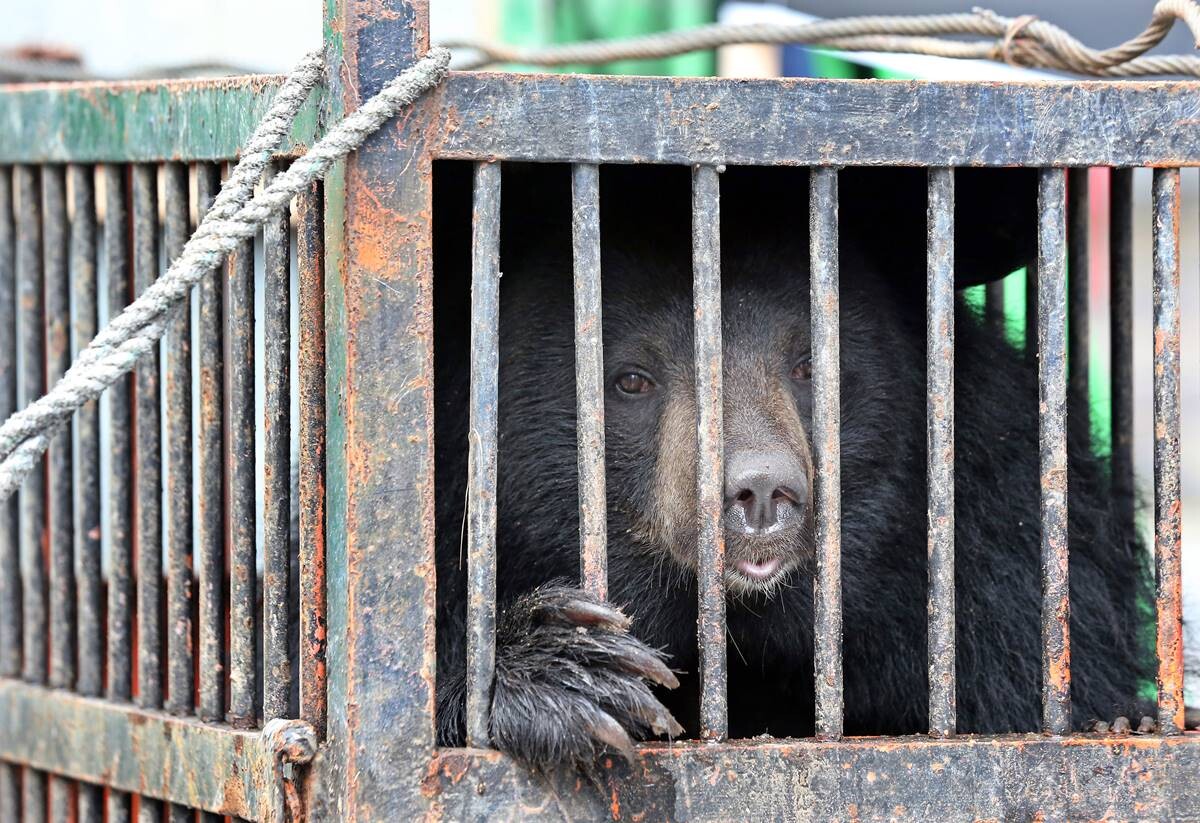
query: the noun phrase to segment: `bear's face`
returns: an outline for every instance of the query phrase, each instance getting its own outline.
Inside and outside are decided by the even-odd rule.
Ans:
[[[728,278],[723,304],[724,494],[723,522],[726,548],[726,585],[732,593],[772,593],[796,567],[810,566],[813,554],[813,465],[810,432],[812,390],[806,279],[796,279],[780,291],[760,278]],[[697,413],[691,292],[683,277],[657,278],[657,289],[607,289],[604,300],[607,452],[610,505],[628,520],[633,538],[648,551],[694,573],[697,565]]]

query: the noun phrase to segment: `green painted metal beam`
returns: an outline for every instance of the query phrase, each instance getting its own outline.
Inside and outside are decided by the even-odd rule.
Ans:
[[[110,702],[0,678],[0,759],[77,779],[209,811],[254,820],[271,820],[276,803],[273,756],[260,741],[260,734]]]
[[[23,85],[0,91],[0,163],[91,162],[190,160],[221,160],[234,158],[264,114],[284,78],[264,75],[213,80],[107,84],[95,83]],[[313,142],[319,131],[318,105],[324,90],[318,88],[298,114],[286,152],[298,152]]]

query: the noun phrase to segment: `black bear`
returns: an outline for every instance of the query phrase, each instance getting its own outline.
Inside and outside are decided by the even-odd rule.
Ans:
[[[587,766],[604,748],[627,752],[634,737],[697,734],[695,403],[689,180],[687,169],[602,168],[603,321],[610,606],[578,591],[578,512],[569,182],[564,168],[504,169],[499,422],[498,645],[490,731],[494,745],[532,767]],[[813,733],[813,537],[807,187],[803,170],[728,170],[722,181],[722,284],[730,735],[802,736]],[[847,734],[910,734],[928,731],[924,172],[842,173],[841,292],[841,436],[845,726]],[[1040,722],[1040,548],[1036,356],[1019,350],[960,303],[956,316],[956,596],[958,729],[969,732],[1032,731]],[[1148,558],[1132,531],[1120,525],[1105,464],[1092,454],[1088,431],[1071,432],[1069,492],[1072,691],[1075,724],[1142,710],[1138,692],[1153,675],[1152,645],[1145,641]],[[444,168],[435,187],[435,337],[438,543],[438,711],[441,744],[463,741],[465,584],[462,542],[466,480],[468,372],[465,361],[470,198],[461,169]],[[1031,177],[1012,172],[985,185],[960,172],[960,223],[965,202],[980,209],[958,232],[960,282],[1028,260],[1034,227]]]

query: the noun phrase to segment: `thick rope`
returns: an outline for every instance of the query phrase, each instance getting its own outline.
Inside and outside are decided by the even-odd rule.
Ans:
[[[272,151],[282,141],[308,92],[299,93],[305,81],[314,84],[320,76],[319,57],[308,56],[284,88],[293,92],[278,110],[274,104],[247,147],[257,150],[242,159],[181,254],[160,279],[107,326],[80,355],[70,369],[48,394],[8,419],[0,429],[0,501],[12,493],[35,466],[55,429],[64,423],[80,406],[94,399],[128,371],[155,346],[165,332],[170,310],[181,303],[191,287],[215,267],[245,239],[254,237],[259,225],[325,174],[333,163],[350,153],[387,120],[445,77],[450,57],[446,49],[434,48],[341,122],[252,199],[246,200]]]
[[[244,149],[243,156],[179,257],[161,277],[93,339],[50,392],[0,425],[0,500],[7,498],[36,465],[56,430],[81,406],[97,397],[130,370],[164,335],[170,314],[204,275],[214,270],[241,241],[254,236],[259,225],[324,174],[391,117],[445,77],[451,54],[435,47],[334,128],[255,197],[252,192],[272,154],[290,131],[295,115],[323,74],[320,54],[307,55],[288,78]],[[580,43],[529,49],[466,41],[448,44],[482,54],[471,67],[501,62],[546,66],[605,63],[627,59],[653,59],[740,43],[810,43],[838,49],[915,53],[954,58],[985,59],[1097,76],[1200,75],[1200,58],[1180,55],[1142,56],[1162,40],[1177,20],[1185,22],[1200,46],[1200,7],[1195,0],[1159,0],[1143,33],[1107,51],[1088,48],[1059,27],[1028,15],[1010,19],[980,8],[969,14],[858,17],[793,24],[714,25],[612,41]],[[975,35],[994,39],[976,42],[946,39],[946,35]]]

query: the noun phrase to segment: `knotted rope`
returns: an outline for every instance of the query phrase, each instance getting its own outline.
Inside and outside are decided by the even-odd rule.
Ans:
[[[323,75],[320,53],[308,54],[288,77],[243,150],[243,156],[180,255],[164,275],[110,322],[83,350],[69,370],[47,394],[0,424],[0,502],[9,496],[36,465],[55,432],[79,407],[96,398],[132,368],[164,335],[172,312],[184,301],[190,289],[275,212],[326,174],[331,165],[357,148],[386,121],[446,77],[451,52],[436,46],[330,131],[256,196],[252,192],[271,156],[289,132],[301,106]],[[1059,27],[1029,15],[1009,19],[979,8],[970,14],[856,17],[794,24],[714,25],[612,41],[580,43],[528,49],[468,41],[446,44],[481,54],[463,68],[505,62],[544,66],[659,58],[740,43],[809,43],[842,50],[903,52],[955,58],[984,59],[1095,76],[1200,75],[1200,58],[1180,55],[1142,56],[1164,38],[1176,21],[1184,21],[1200,46],[1200,7],[1195,0],[1159,0],[1146,29],[1136,37],[1107,51],[1088,48]],[[978,35],[993,39],[977,42],[946,39],[947,35]]]

